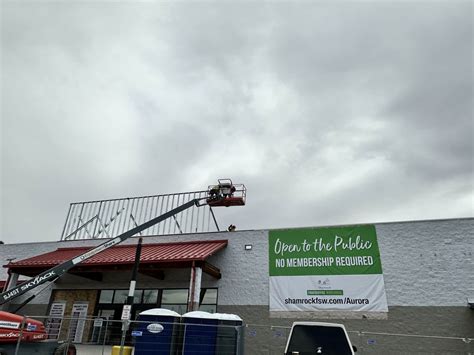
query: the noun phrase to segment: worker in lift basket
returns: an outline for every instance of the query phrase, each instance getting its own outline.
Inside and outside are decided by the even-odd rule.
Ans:
[[[215,185],[210,188],[209,193],[211,199],[217,199],[221,194],[220,187],[219,185]]]
[[[234,192],[236,191],[236,189],[234,185],[232,185],[228,184],[230,185],[220,186],[220,189],[222,193],[225,198],[228,197],[232,197]]]

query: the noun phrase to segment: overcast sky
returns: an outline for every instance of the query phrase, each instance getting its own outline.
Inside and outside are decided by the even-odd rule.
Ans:
[[[9,243],[59,239],[70,202],[200,190],[224,176],[248,187],[248,206],[216,211],[222,224],[235,223],[238,229],[253,229],[464,217],[474,217],[473,36],[473,6],[471,1],[375,2],[180,2],[176,3],[2,1],[1,16],[1,240]]]

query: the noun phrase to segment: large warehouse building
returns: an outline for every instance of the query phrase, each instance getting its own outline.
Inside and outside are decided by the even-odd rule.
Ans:
[[[187,231],[182,215],[167,226],[144,233],[142,254],[132,319],[142,310],[159,307],[171,309],[181,314],[194,309],[239,315],[245,322],[245,349],[247,354],[283,353],[288,327],[295,320],[318,320],[344,323],[354,344],[364,353],[443,353],[466,354],[474,352],[474,218],[382,223],[346,226],[325,226],[279,230],[211,231],[208,222],[214,214],[195,216],[200,227]],[[67,316],[79,313],[90,318],[99,317],[119,320],[126,297],[138,238],[134,237],[83,262],[40,292],[41,287],[13,300],[3,308],[10,311],[32,294],[37,294],[20,312],[31,316],[47,316],[55,312]],[[93,228],[80,228],[85,237],[78,237],[77,228],[69,230],[67,221],[61,242],[49,242],[8,244],[0,246],[0,258],[3,266],[1,279],[6,289],[104,242],[103,238],[86,238]],[[78,341],[88,342],[90,335],[86,328]],[[95,232],[107,228],[106,223],[98,224]],[[74,213],[72,205],[68,220],[72,220]],[[74,230],[74,238],[69,237]]]

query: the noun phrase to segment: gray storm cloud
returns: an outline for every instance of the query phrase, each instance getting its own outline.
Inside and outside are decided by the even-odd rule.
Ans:
[[[1,239],[7,241],[58,240],[69,202],[204,189],[221,176],[245,183],[249,189],[248,206],[217,211],[222,225],[233,223],[241,228],[269,228],[473,216],[473,35],[471,2],[329,3],[167,3],[15,2],[3,1],[2,5],[2,122]]]

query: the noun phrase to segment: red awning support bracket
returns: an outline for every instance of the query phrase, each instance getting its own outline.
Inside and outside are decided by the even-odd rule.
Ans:
[[[207,274],[215,278],[216,279],[221,279],[222,277],[222,273],[221,275],[220,269],[213,265],[207,262],[204,262],[202,266],[202,270]]]

